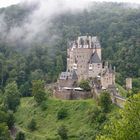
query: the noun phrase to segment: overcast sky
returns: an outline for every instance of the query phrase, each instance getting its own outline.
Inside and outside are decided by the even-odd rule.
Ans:
[[[0,7],[6,7],[6,6],[9,6],[13,4],[16,4],[22,2],[22,1],[33,1],[33,0],[0,0]],[[130,2],[130,3],[140,3],[140,0],[91,0],[91,1],[107,1],[107,2],[113,1],[113,2],[115,1],[115,2]],[[81,0],[81,1],[87,1],[87,0]],[[73,1],[71,0],[71,1]],[[57,1],[57,0],[56,0]],[[75,0],[76,1],[76,0]],[[88,1],[89,1],[89,0]]]

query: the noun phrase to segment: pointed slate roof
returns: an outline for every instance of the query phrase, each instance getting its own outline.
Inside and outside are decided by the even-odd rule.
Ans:
[[[75,71],[73,71],[72,74],[72,79],[74,80],[78,79],[78,77]]]
[[[91,56],[89,62],[89,63],[93,64],[91,63],[101,63],[101,59],[99,57],[97,53],[97,51],[95,51]]]

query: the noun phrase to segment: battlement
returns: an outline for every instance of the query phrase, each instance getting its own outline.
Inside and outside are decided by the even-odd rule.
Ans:
[[[93,49],[97,48],[95,49],[101,49],[101,46],[97,36],[92,36],[94,37],[90,36],[79,36],[77,40],[69,42],[69,48],[73,48],[71,49],[78,48],[86,48],[84,49],[88,48],[89,50],[89,48]]]

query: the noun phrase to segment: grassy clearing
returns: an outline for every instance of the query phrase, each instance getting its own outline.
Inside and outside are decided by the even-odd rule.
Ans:
[[[121,86],[118,84],[116,84],[116,88],[117,87],[120,94],[124,97],[128,96],[127,95],[127,90],[126,90]]]
[[[18,110],[15,115],[16,119],[16,124],[18,128],[24,132],[25,132],[27,140],[44,140],[51,139],[53,140],[58,139],[57,133],[57,129],[60,125],[64,124],[68,129],[69,135],[73,140],[76,139],[77,134],[82,130],[87,130],[91,129],[91,127],[88,123],[88,111],[96,106],[94,99],[86,100],[66,101],[66,100],[48,99],[50,100],[46,101],[47,107],[47,109],[43,111],[42,111],[41,107],[37,105],[32,97],[27,97],[29,98],[22,98],[21,100],[21,104],[18,109]],[[61,108],[65,108],[67,110],[68,114],[68,115],[65,119],[61,120],[58,120],[57,117],[57,113]],[[37,130],[33,132],[29,131],[27,127],[29,122],[33,117],[36,120],[37,124]]]

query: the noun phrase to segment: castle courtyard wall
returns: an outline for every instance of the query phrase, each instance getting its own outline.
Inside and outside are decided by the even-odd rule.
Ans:
[[[93,96],[94,95],[90,92],[82,91],[66,90],[60,90],[56,89],[53,94],[55,98],[68,100],[72,100],[85,99],[92,98]]]

